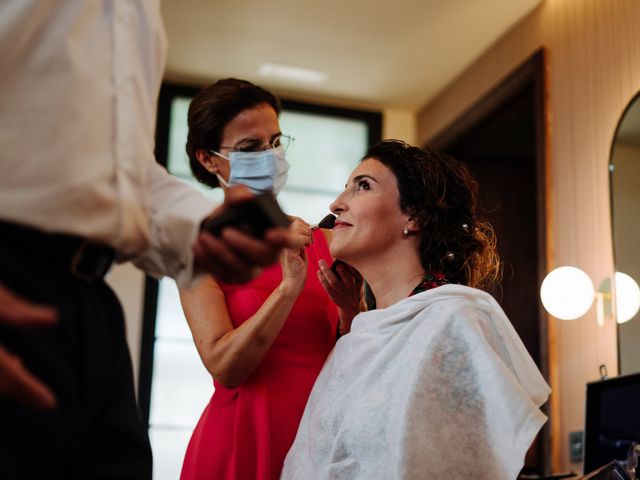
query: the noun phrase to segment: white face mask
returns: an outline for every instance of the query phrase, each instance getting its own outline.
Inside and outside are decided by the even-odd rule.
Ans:
[[[228,184],[218,175],[218,179],[226,186],[237,184],[245,185],[255,194],[267,192],[272,192],[277,195],[283,187],[287,179],[289,164],[286,159],[284,149],[281,146],[274,148],[256,152],[248,152],[232,151],[228,157],[214,151],[217,155],[230,161],[230,176]]]

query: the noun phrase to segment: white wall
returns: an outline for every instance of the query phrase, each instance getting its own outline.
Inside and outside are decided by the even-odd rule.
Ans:
[[[126,333],[133,364],[135,385],[137,390],[140,359],[142,328],[142,321],[144,294],[144,274],[130,263],[115,265],[107,276],[107,283],[113,288],[123,307],[126,324]]]
[[[383,131],[382,135],[384,139],[398,139],[406,141],[407,143],[414,144],[416,143],[416,114],[411,111],[395,109],[383,109]]]

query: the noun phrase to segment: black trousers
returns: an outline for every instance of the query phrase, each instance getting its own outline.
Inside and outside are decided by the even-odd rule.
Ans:
[[[35,302],[54,306],[60,314],[58,325],[48,328],[26,330],[0,325],[0,344],[21,358],[26,367],[52,388],[58,400],[58,409],[48,412],[37,412],[6,398],[0,398],[0,478],[5,480],[28,479],[151,479],[151,452],[146,428],[141,424],[135,401],[130,356],[125,340],[123,312],[116,297],[100,276],[93,278],[76,274],[69,266],[82,240],[71,237],[54,236],[0,222],[0,283],[14,292]]]

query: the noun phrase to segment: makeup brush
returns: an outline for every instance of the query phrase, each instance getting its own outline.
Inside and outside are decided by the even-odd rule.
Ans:
[[[332,214],[328,214],[317,224],[310,226],[311,230],[315,230],[319,228],[328,229],[332,229],[334,225],[336,220],[336,216]]]

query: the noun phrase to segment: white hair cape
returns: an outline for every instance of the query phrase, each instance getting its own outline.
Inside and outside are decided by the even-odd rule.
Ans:
[[[339,340],[323,368],[310,395],[295,441],[285,460],[281,479],[311,480],[436,479],[514,480],[522,467],[526,452],[547,417],[538,408],[547,400],[550,389],[503,311],[490,295],[475,289],[458,285],[445,285],[408,297],[388,308],[361,313],[353,321],[351,332]]]

